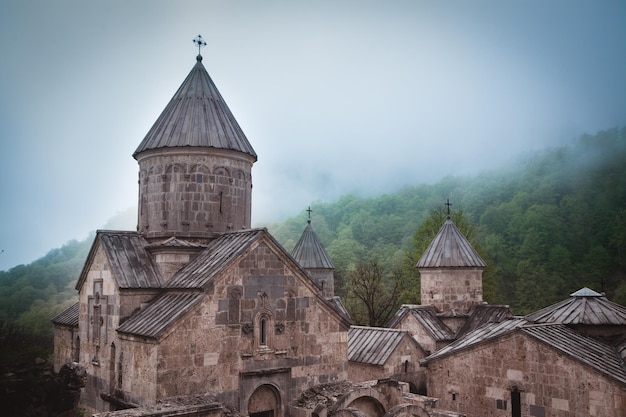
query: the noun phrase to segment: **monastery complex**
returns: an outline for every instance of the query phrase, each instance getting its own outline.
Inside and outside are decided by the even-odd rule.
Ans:
[[[402,305],[386,328],[354,326],[340,299],[334,295],[334,266],[309,221],[293,251],[289,254],[266,229],[251,229],[252,171],[257,155],[198,57],[191,71],[133,154],[139,165],[138,225],[136,231],[99,230],[77,282],[78,302],[54,318],[55,333],[54,366],[57,373],[66,363],[77,363],[86,370],[87,380],[79,402],[86,415],[105,417],[146,416],[352,417],[567,416],[626,417],[626,308],[589,289],[581,289],[559,303],[525,317],[515,316],[508,306],[485,304],[482,295],[482,274],[486,264],[449,218],[417,264],[421,279],[420,305]]]

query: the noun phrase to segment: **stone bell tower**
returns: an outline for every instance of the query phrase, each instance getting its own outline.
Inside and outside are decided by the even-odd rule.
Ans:
[[[420,273],[421,293],[421,304],[433,306],[441,313],[466,314],[472,306],[483,302],[482,274],[486,264],[469,242],[452,221],[448,215],[447,219],[416,265]]]
[[[138,230],[146,239],[153,240],[173,237],[190,239],[201,242],[227,231],[250,228],[251,222],[252,164],[257,161],[257,156],[202,63],[202,56],[198,54],[196,63],[189,74],[138,147],[132,156],[139,162],[139,175]],[[199,47],[205,45],[204,41],[199,37],[194,40]]]

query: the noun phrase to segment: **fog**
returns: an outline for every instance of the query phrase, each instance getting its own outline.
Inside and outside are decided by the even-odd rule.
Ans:
[[[273,1],[32,1],[0,2],[0,42],[2,54],[0,85],[0,184],[2,192],[0,235],[0,270],[31,261],[71,239],[84,239],[90,231],[103,227],[114,214],[137,204],[137,164],[131,155],[195,63],[197,50],[191,40],[200,33],[209,44],[202,50],[204,64],[260,158],[253,168],[253,224],[280,220],[298,213],[312,202],[334,200],[347,192],[367,196],[393,192],[405,185],[434,182],[447,175],[467,175],[502,166],[520,153],[568,142],[581,135],[626,124],[626,4],[622,1],[323,1],[307,2]]]

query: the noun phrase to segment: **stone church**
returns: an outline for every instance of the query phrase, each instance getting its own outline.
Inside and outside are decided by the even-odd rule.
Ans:
[[[98,231],[76,285],[79,302],[55,317],[54,370],[75,361],[86,369],[87,379],[79,404],[89,415],[120,416],[387,417],[409,417],[594,415],[620,417],[626,406],[626,309],[608,302],[602,295],[584,291],[583,302],[568,307],[558,306],[525,318],[513,316],[508,306],[484,304],[482,297],[482,273],[486,264],[449,218],[417,264],[421,277],[421,305],[402,305],[387,328],[353,327],[349,314],[334,293],[333,264],[309,222],[290,254],[264,229],[251,229],[252,167],[258,157],[197,55],[196,64],[133,154],[139,165],[138,231]],[[573,321],[566,312],[585,311],[591,305],[595,320]],[[576,341],[576,349],[565,349],[569,341]]]
[[[334,292],[334,266],[309,223],[290,254],[264,229],[251,229],[252,167],[258,157],[197,55],[196,64],[133,154],[139,165],[138,231],[98,231],[76,285],[79,302],[53,319],[55,327],[55,370],[73,360],[86,368],[87,379],[79,405],[89,413],[134,409],[137,415],[151,415],[146,407],[172,407],[171,415],[222,415],[226,413],[264,417],[296,415],[293,404],[309,389],[336,384],[348,409],[356,402],[364,409],[386,410],[401,402],[402,389],[396,386],[374,407],[359,392],[372,390],[348,385],[348,336],[352,320]],[[299,411],[308,416],[313,411]]]

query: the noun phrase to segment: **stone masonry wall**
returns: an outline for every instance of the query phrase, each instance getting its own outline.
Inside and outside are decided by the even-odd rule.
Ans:
[[[511,415],[511,391],[517,389],[520,393],[522,415],[539,417],[552,416],[562,417],[587,416],[622,417],[626,406],[626,387],[578,362],[519,332],[511,334],[456,354],[431,361],[428,365],[428,395],[439,398],[438,407],[477,416],[490,416],[507,417]]]
[[[148,238],[167,237],[210,238],[221,232],[250,228],[252,183],[251,172],[253,157],[239,152],[224,150],[200,148],[185,149],[183,153],[174,148],[147,152],[139,156],[139,218],[138,231]]]
[[[412,314],[407,314],[403,319],[395,328],[408,331],[420,345],[423,349],[433,354],[437,349],[436,342],[431,335]]]
[[[186,315],[160,341],[157,358],[143,358],[136,356],[133,360],[146,362],[140,366],[157,368],[156,383],[156,398],[209,393],[219,394],[219,399],[236,408],[244,408],[252,392],[262,383],[271,383],[285,398],[280,399],[285,405],[290,398],[310,385],[347,379],[347,329],[340,326],[339,320],[316,295],[317,289],[302,272],[286,265],[287,258],[261,242],[239,261],[217,277],[205,300]]]
[[[440,312],[455,311],[465,313],[474,305],[482,303],[483,299],[482,280],[482,269],[478,268],[449,268],[445,269],[441,268],[420,268],[421,296],[421,305],[428,305],[433,306]]]
[[[117,305],[119,296],[118,290],[112,277],[110,265],[101,246],[97,250],[89,271],[79,293],[79,315],[80,361],[87,371],[87,382],[80,399],[80,405],[87,410],[108,410],[108,405],[100,398],[100,392],[111,393],[112,374],[109,368],[114,359],[112,360],[113,347],[116,343],[117,337],[115,330],[119,322]]]
[[[53,368],[54,372],[58,373],[62,366],[70,362],[77,361],[75,356],[78,349],[76,335],[77,329],[67,326],[54,325],[54,341]]]
[[[98,247],[85,281],[82,286],[79,295],[79,324],[78,335],[80,339],[80,362],[87,370],[87,384],[81,395],[81,406],[89,410],[103,411],[109,409],[110,405],[101,398],[101,394],[114,394],[119,387],[120,375],[120,356],[121,347],[116,330],[123,318],[130,315],[155,296],[156,290],[127,291],[120,292],[103,249]]]

